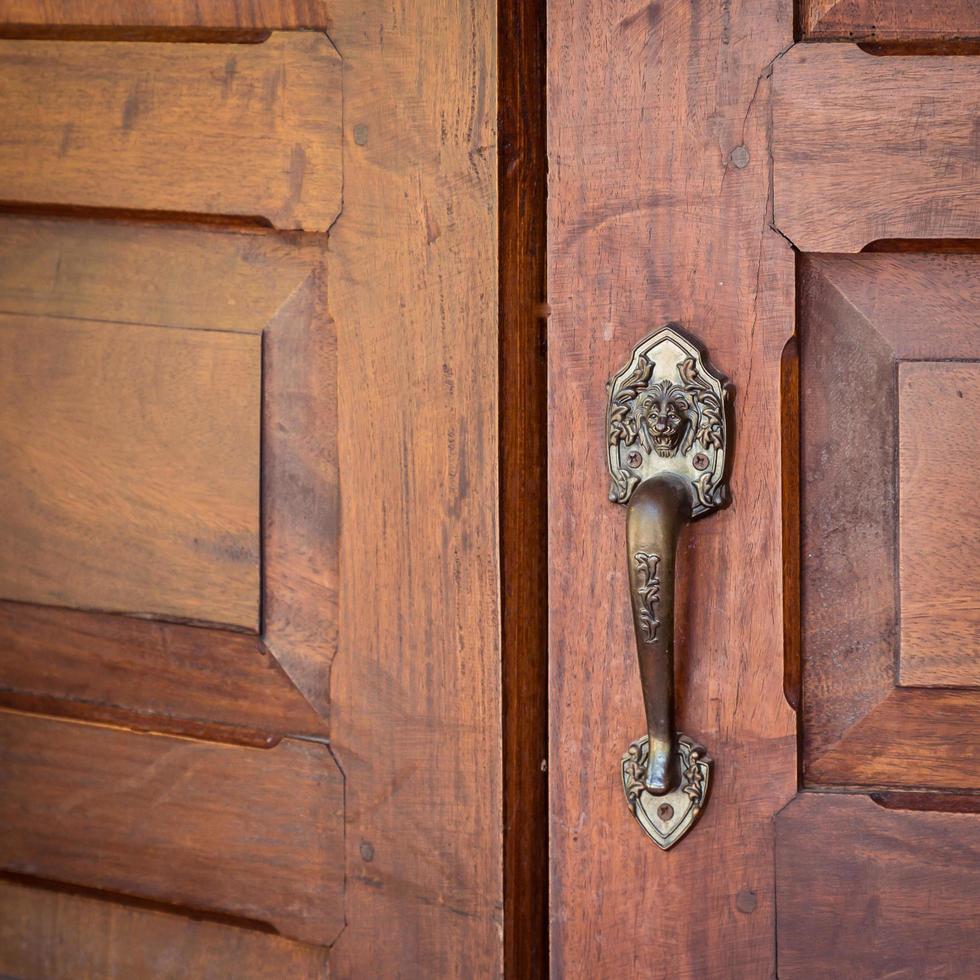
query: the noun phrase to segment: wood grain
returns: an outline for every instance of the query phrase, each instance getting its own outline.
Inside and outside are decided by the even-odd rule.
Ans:
[[[24,317],[56,317],[68,322],[101,320],[181,329],[197,337],[208,331],[242,332],[250,349],[262,348],[262,459],[263,611],[265,643],[324,717],[328,709],[328,672],[337,641],[338,484],[336,438],[336,337],[327,309],[324,275],[325,243],[287,240],[268,232],[237,233],[153,224],[31,219],[8,216],[0,219],[0,310]],[[228,401],[225,380],[208,395]]]
[[[262,217],[277,227],[326,231],[341,208],[341,113],[340,58],[328,39],[320,33],[280,33],[261,44],[243,45],[0,40],[0,104],[6,123],[0,143],[0,184],[4,201]]]
[[[980,697],[975,690],[951,690],[920,688],[893,688],[819,755],[807,751],[806,784],[816,786],[833,785],[970,791],[980,787],[980,751],[975,734],[980,723]]]
[[[329,29],[331,8],[342,5],[323,0],[126,0],[125,4],[114,0],[0,0],[0,23],[10,25],[83,25],[134,27],[285,28]]]
[[[325,945],[334,940],[344,924],[343,778],[326,745],[286,739],[273,749],[258,749],[131,732],[0,711],[0,825],[0,863],[4,870],[250,918],[274,925],[283,935]]]
[[[340,542],[340,484],[338,468],[337,335],[327,311],[323,253],[318,251],[316,265],[269,321],[263,337],[263,564],[263,636],[266,646],[323,718],[328,717],[330,701],[330,669],[338,640],[338,557]]]
[[[977,363],[908,362],[898,365],[899,422],[899,573],[901,616],[899,673],[903,686],[980,686],[980,501],[972,474],[980,468],[980,444],[975,436],[980,426],[980,367]]]
[[[331,740],[346,773],[348,926],[331,951],[331,976],[478,976],[499,974],[503,960],[500,644],[497,544],[498,414],[496,54],[493,4],[432,3],[395,7],[340,0],[332,8],[331,37],[345,56],[344,210],[331,231],[325,288],[310,305],[335,321],[339,348],[344,591],[340,608],[341,646],[331,678]],[[240,4],[222,4],[220,16],[251,22],[258,18]],[[305,586],[337,582],[319,570],[291,591],[311,596]],[[264,235],[243,235],[263,267]],[[329,442],[290,472],[306,472],[308,459],[329,460]],[[299,339],[282,332],[283,351],[304,349]],[[310,504],[302,485],[284,499]],[[159,16],[176,18],[188,9],[176,3]],[[326,655],[330,634],[325,632],[313,656]],[[297,399],[283,405],[283,418],[291,418]],[[219,7],[203,3],[202,20]],[[304,485],[321,486],[322,470]],[[115,4],[105,19],[123,16]],[[309,448],[328,430],[308,437]],[[305,554],[298,567],[314,567]]]
[[[977,691],[933,692],[919,688],[895,689],[902,617],[898,572],[901,399],[898,380],[909,372],[964,371],[969,363],[933,363],[980,360],[977,319],[980,286],[977,255],[877,254],[854,256],[804,256],[800,272],[802,561],[803,745],[804,778],[808,785],[880,785],[958,789],[980,785],[980,760],[963,751],[980,709]],[[929,451],[944,444],[945,429],[956,428],[949,412],[940,410],[928,440]],[[927,389],[930,414],[949,396],[962,405],[956,389],[936,384]],[[928,498],[939,484],[927,473],[923,491]],[[957,441],[956,455],[968,452],[971,437]],[[903,424],[926,422],[911,412]],[[944,505],[933,504],[928,512],[935,516]],[[944,461],[935,472],[947,472],[950,463]],[[925,514],[925,497],[917,510]]]
[[[0,563],[0,597],[22,601],[173,617],[259,628],[259,464],[261,361],[259,338],[248,335],[0,313],[0,453],[5,461],[1,476],[3,557]]]
[[[838,288],[839,259],[805,255],[801,261],[799,283],[801,378],[801,594],[804,758],[805,770],[892,690],[898,631],[896,572],[897,476],[894,463],[897,441],[897,398],[893,347],[875,330],[861,301],[869,291],[879,293],[882,260],[892,256],[864,255],[848,261],[863,262],[862,274],[854,273],[849,292]]]
[[[0,215],[0,311],[11,314],[107,321],[200,330],[261,334],[289,297],[313,274],[317,261],[317,250],[295,245],[269,233],[235,234],[212,229],[121,221],[89,221]]]
[[[266,980],[271,977],[288,977],[292,980],[327,980],[327,950],[250,929],[70,894],[0,881],[0,973],[25,980],[179,980],[188,976],[200,980],[227,980],[231,975],[242,980]]]
[[[341,499],[341,641],[331,676],[331,743],[347,776],[348,923],[331,956],[332,976],[499,976],[503,957],[500,587],[498,556],[498,263],[496,3],[440,0],[396,6],[346,1],[334,11],[333,40],[345,58],[345,207],[330,235],[327,293],[338,336]]]
[[[980,37],[980,10],[974,0],[800,0],[802,34],[806,40],[878,41],[947,40]]]
[[[549,113],[550,670],[551,952],[554,977],[757,977],[774,973],[772,817],[796,792],[795,718],[783,695],[783,632],[780,393],[781,351],[793,332],[794,259],[789,245],[769,228],[769,65],[792,40],[792,5],[786,2],[635,5],[615,0],[560,0],[549,5]],[[677,319],[705,344],[713,363],[736,387],[731,507],[693,525],[679,547],[678,726],[706,743],[717,765],[711,801],[690,841],[665,854],[649,843],[628,810],[619,778],[619,757],[644,726],[624,556],[625,511],[609,503],[603,441],[607,380],[651,329]]]
[[[280,735],[326,736],[326,726],[255,637],[240,633],[0,601],[0,703],[154,730],[261,743]]]
[[[972,911],[980,894],[980,816],[974,814],[895,811],[878,807],[866,797],[802,793],[776,819],[776,865],[778,896],[779,976],[782,980],[806,980],[817,977],[857,980],[886,977],[967,977],[980,973],[980,948],[976,941],[976,922]]]
[[[888,238],[980,238],[980,202],[976,193],[980,172],[975,140],[975,92],[980,84],[980,63],[968,57],[876,57],[850,45],[796,45],[774,64],[773,138],[772,143],[775,226],[802,251],[855,252],[874,240]]]

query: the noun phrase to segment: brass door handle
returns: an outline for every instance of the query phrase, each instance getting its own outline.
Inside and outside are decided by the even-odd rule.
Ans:
[[[629,807],[647,834],[664,850],[672,846],[692,828],[706,804],[713,762],[704,748],[676,730],[674,719],[674,593],[676,544],[684,523],[720,507],[726,500],[725,474],[727,437],[726,400],[730,389],[724,378],[713,371],[699,347],[675,324],[668,324],[637,345],[628,364],[610,380],[607,421],[610,500],[627,506],[627,556],[635,637],[648,733],[631,744],[622,760],[622,777]]]

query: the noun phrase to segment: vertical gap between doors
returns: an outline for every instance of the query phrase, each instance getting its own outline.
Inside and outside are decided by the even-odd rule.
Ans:
[[[498,0],[499,384],[501,593],[502,601],[504,976],[533,980],[548,976],[548,900],[547,699],[547,459],[546,266],[546,69],[545,0]]]

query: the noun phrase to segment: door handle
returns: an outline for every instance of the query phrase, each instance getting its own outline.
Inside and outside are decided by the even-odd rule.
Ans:
[[[726,502],[727,399],[731,388],[724,377],[714,372],[701,348],[673,322],[654,332],[634,348],[630,362],[609,381],[607,424],[611,500],[627,507],[626,547],[635,638],[648,732],[629,746],[622,760],[622,781],[630,809],[646,833],[664,850],[674,845],[691,829],[706,805],[713,763],[705,748],[676,730],[674,719],[674,643],[675,559],[678,536],[686,522],[715,510]]]

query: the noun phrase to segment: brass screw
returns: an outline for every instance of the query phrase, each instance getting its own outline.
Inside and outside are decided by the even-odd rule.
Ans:
[[[695,469],[699,470],[703,470],[707,468],[710,462],[708,456],[702,452],[697,452],[693,458],[692,462]]]
[[[642,460],[642,458],[638,452],[634,451],[628,454],[627,458],[627,462],[630,467],[635,468],[640,467]]]
[[[657,811],[658,816],[664,821],[667,822],[673,817],[674,813],[673,807],[668,803],[662,803]]]

